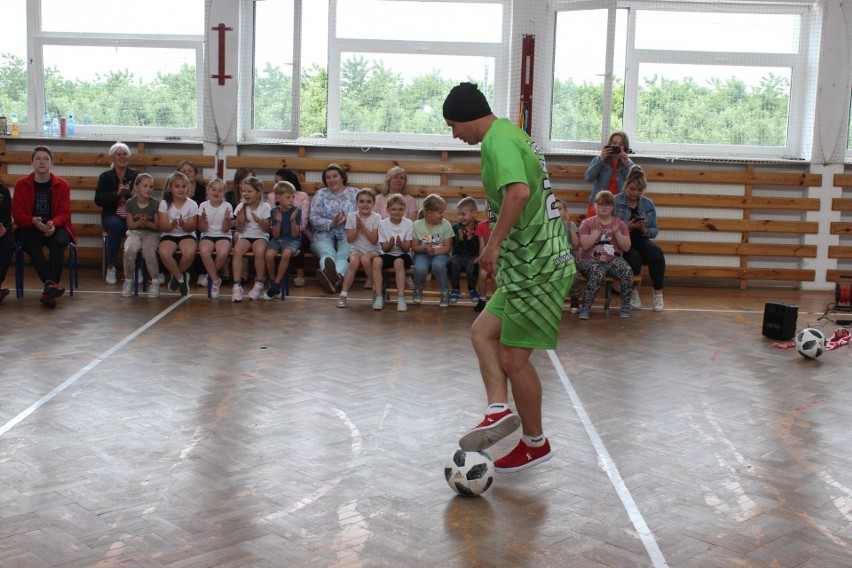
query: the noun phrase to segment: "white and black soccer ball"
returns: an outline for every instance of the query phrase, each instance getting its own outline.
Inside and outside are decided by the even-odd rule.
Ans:
[[[490,456],[485,451],[470,452],[459,449],[446,464],[444,470],[445,479],[451,488],[460,495],[471,497],[480,495],[490,487],[494,478],[494,465]]]
[[[822,355],[825,350],[826,342],[826,337],[820,330],[813,328],[804,328],[796,334],[795,341],[796,347],[799,354],[808,359],[815,359]]]

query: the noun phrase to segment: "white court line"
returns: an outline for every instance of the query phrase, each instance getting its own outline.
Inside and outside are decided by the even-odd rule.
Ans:
[[[602,465],[634,526],[655,568],[667,568],[668,565],[659,547],[653,534],[648,527],[629,490],[626,486],[616,466],[580,400],[555,352],[551,350],[547,350],[550,359],[561,380],[577,414],[586,431]]]
[[[99,355],[80,370],[9,421],[0,428],[0,437],[31,415],[108,358],[117,351],[151,327],[188,299],[190,295],[183,297],[152,319],[109,349]]]

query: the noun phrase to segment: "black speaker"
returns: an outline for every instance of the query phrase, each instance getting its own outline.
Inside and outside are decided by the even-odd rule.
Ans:
[[[764,336],[774,339],[783,340],[789,340],[795,336],[798,311],[796,306],[777,303],[766,303],[765,305],[762,332]]]

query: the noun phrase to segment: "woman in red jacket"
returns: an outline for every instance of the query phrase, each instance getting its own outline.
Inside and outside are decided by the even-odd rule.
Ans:
[[[51,150],[45,146],[36,146],[32,153],[33,173],[15,182],[12,204],[12,211],[16,226],[15,236],[29,257],[38,275],[45,285],[40,301],[47,307],[56,307],[56,299],[66,291],[60,284],[65,252],[70,242],[76,242],[71,221],[70,187],[67,181],[51,173],[53,158]],[[45,258],[43,249],[46,245],[49,252],[49,259]]]

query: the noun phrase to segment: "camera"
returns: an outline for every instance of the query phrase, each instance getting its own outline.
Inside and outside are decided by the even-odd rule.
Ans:
[[[608,145],[610,146],[606,146],[606,147],[609,151],[610,154],[620,154],[622,150],[620,146],[616,145]]]

